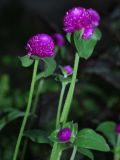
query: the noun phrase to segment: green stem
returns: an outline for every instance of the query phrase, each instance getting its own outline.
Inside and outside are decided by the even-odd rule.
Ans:
[[[61,117],[60,122],[63,122],[63,125],[67,120],[67,119],[70,108],[73,96],[75,85],[77,73],[79,61],[79,56],[76,52],[75,59],[73,74],[70,87],[69,88],[69,89],[65,103]]]
[[[39,82],[38,87],[35,98],[33,105],[32,112],[33,116],[34,115],[37,109],[37,106],[40,94],[41,89],[43,85],[44,81],[42,78]],[[31,124],[32,122],[33,118],[32,120],[31,118]]]
[[[57,115],[56,122],[56,129],[58,125],[59,125],[61,112],[62,108],[62,106],[63,98],[66,86],[66,83],[62,83],[62,87],[61,91],[60,96],[58,107]]]
[[[56,122],[56,129],[58,125],[59,125],[61,112],[62,108],[63,97],[64,95],[65,89],[67,84],[66,83],[62,83],[62,87],[61,91],[60,96],[58,107],[57,115]],[[58,143],[54,143],[50,158],[50,160],[60,160],[61,154],[62,153],[59,148],[59,144]]]
[[[77,149],[77,148],[78,147],[74,146],[72,154],[70,160],[74,160],[76,155]]]
[[[35,97],[35,98],[32,109],[31,114],[34,115],[35,115],[36,109],[37,111],[37,106],[39,98],[41,88],[43,84],[44,80],[41,79],[39,82],[37,90]],[[29,141],[27,137],[24,142],[22,153],[21,158],[21,160],[24,160],[25,155],[28,143],[28,142]],[[29,123],[27,129],[28,131],[30,129],[33,122],[33,118],[31,117],[29,121]]]
[[[51,153],[50,160],[60,160],[62,152],[60,148],[60,146],[56,141],[53,146],[53,148]]]
[[[114,160],[120,160],[120,134],[119,134],[117,139],[117,143],[115,147],[114,156]]]
[[[65,123],[67,119],[68,114],[70,109],[70,106],[71,104],[74,91],[75,84],[76,80],[77,73],[79,61],[79,57],[77,53],[76,52],[75,58],[74,69],[71,83],[67,96],[63,110],[60,120],[60,122],[61,122]],[[51,155],[50,160],[59,160],[61,156],[62,151],[61,153],[59,146],[59,145],[58,143],[54,143]]]
[[[35,62],[33,72],[32,80],[30,90],[29,96],[28,103],[24,118],[23,119],[23,120],[19,134],[16,145],[13,157],[13,160],[16,160],[18,155],[19,150],[22,138],[24,130],[26,125],[27,119],[29,115],[31,107],[32,100],[34,89],[36,78],[37,71],[39,60],[35,60]]]

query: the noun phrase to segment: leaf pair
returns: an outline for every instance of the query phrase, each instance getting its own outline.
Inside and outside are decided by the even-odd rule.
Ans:
[[[95,28],[94,32],[91,38],[89,39],[84,39],[82,38],[83,30],[78,31],[73,34],[75,35],[73,35],[70,33],[67,34],[67,39],[70,43],[74,43],[75,46],[78,54],[81,58],[88,59],[92,54],[98,40],[99,41],[101,38],[101,33],[99,29],[97,28]]]
[[[42,59],[38,58],[43,61],[44,61],[45,65],[45,67],[44,71],[43,71],[37,75],[37,80],[41,79],[39,78],[44,78],[49,76],[53,74],[56,68],[56,63],[54,59],[55,58],[40,58]],[[28,67],[32,65],[34,61],[35,59],[36,61],[36,57],[35,56],[33,60],[30,56],[26,55],[22,57],[19,57],[19,58],[21,62],[23,67]]]

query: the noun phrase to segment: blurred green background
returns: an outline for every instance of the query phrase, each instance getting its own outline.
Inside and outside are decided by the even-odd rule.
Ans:
[[[32,67],[28,68],[23,68],[18,58],[18,56],[26,55],[25,46],[29,37],[37,33],[45,33],[52,34],[57,32],[62,33],[65,37],[65,34],[62,29],[63,17],[65,13],[69,8],[80,5],[89,8],[94,8],[101,14],[101,21],[100,28],[103,34],[102,39],[97,45],[93,55],[88,61],[81,60],[79,65],[77,86],[75,92],[70,114],[69,119],[79,123],[79,128],[89,127],[94,128],[101,122],[107,120],[112,120],[116,122],[120,122],[120,0],[99,0],[95,1],[91,0],[87,1],[77,0],[35,0],[1,0],[0,3],[0,74],[0,160],[12,160],[12,156],[22,119],[26,106],[29,88],[30,86],[32,71]],[[39,129],[44,129],[50,133],[54,127],[55,120],[60,91],[60,83],[54,80],[54,77],[46,78],[42,88],[37,111],[37,115],[33,124],[32,128]],[[51,146],[36,144],[30,141],[29,144],[26,155],[25,160],[47,160],[50,154]],[[63,65],[70,64],[73,66],[74,53],[68,43],[67,48],[61,55],[59,52],[56,58],[58,64]],[[104,153],[96,153],[96,159],[112,159],[111,153],[104,154]],[[66,152],[63,156],[63,160],[68,159]],[[78,156],[78,160],[82,160],[83,158]],[[41,70],[41,65],[38,69]]]

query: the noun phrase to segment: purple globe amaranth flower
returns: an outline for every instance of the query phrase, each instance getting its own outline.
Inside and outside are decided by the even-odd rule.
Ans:
[[[59,33],[55,33],[53,36],[54,41],[56,45],[60,46],[64,46],[65,44],[65,40],[63,36],[61,36],[63,35]]]
[[[85,14],[85,9],[81,7],[75,7],[77,8],[73,8],[69,10],[66,14],[64,18],[64,31],[67,32],[74,32],[74,31],[82,29],[83,25],[82,27],[81,19],[84,12]]]
[[[52,37],[46,34],[38,34],[34,36],[29,39],[27,45],[26,44],[26,49],[28,53],[28,55],[33,56],[31,55],[36,56],[37,56],[41,58],[52,57],[54,54],[54,49],[55,47],[53,39],[51,38]]]
[[[120,134],[120,124],[117,124],[115,128],[116,133]]]
[[[65,66],[64,65],[64,69],[68,75],[71,75],[73,72],[73,68],[69,65]]]
[[[72,131],[68,128],[64,128],[60,130],[57,135],[58,139],[62,142],[65,142],[70,140],[72,133]]]
[[[84,29],[83,35],[83,39],[88,39],[92,36],[94,29],[94,27],[99,25],[100,17],[99,15],[95,10],[91,9],[87,9],[80,7],[77,7],[70,9],[66,14],[64,18],[64,31],[67,32],[74,32],[79,30]]]

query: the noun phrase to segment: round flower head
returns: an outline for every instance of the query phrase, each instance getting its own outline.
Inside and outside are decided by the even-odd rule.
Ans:
[[[65,45],[65,41],[63,36],[61,35],[63,34],[55,33],[53,36],[54,41],[56,45],[60,46],[64,46]]]
[[[46,34],[38,34],[34,36],[29,39],[27,45],[26,44],[26,49],[28,53],[28,55],[33,56],[31,55],[36,56],[43,58],[48,57],[52,57],[54,54],[54,49],[55,47],[53,39],[48,35]]]
[[[68,128],[64,128],[59,131],[57,136],[60,141],[63,142],[69,141],[71,137],[72,133],[72,131]]]
[[[91,19],[92,25],[94,26],[98,26],[99,25],[100,17],[100,16],[97,11],[94,10],[90,8],[91,9],[86,10],[89,12]]]
[[[115,129],[116,133],[120,134],[120,124],[117,124]]]
[[[69,65],[65,66],[64,65],[64,69],[68,75],[72,74],[73,72],[73,68]]]
[[[78,31],[82,29],[84,29],[83,35],[83,39],[88,39],[92,36],[94,29],[94,27],[99,25],[100,16],[99,15],[95,10],[91,9],[87,9],[80,7],[75,7],[77,8],[73,8],[67,12],[64,18],[64,31],[67,32],[73,32]]]
[[[83,20],[82,16],[84,16],[85,17],[84,13],[86,13],[86,10],[85,9],[80,7],[75,7],[77,8],[73,8],[69,10],[66,14],[64,18],[64,31],[67,32],[72,32],[82,29],[83,25],[81,24],[85,22],[81,21]]]

